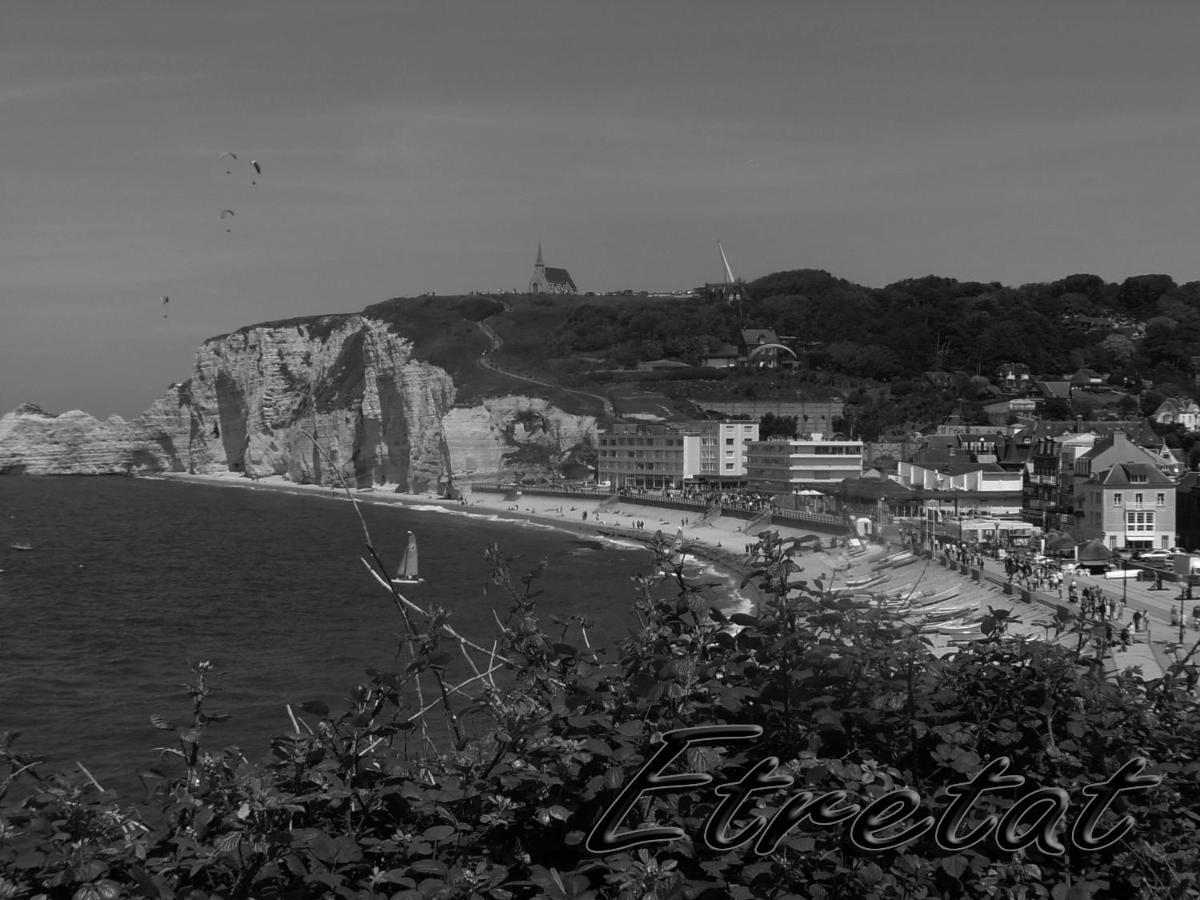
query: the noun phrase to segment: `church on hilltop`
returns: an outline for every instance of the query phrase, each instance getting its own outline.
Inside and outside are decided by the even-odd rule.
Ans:
[[[533,274],[529,284],[529,293],[572,294],[578,293],[575,283],[566,269],[544,266],[542,248],[539,241],[537,257]]]

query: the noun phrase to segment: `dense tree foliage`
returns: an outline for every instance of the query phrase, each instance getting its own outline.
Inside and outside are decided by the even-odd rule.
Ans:
[[[551,355],[594,354],[625,364],[664,356],[697,364],[706,351],[737,340],[741,328],[769,328],[807,349],[803,364],[874,380],[913,379],[930,370],[962,371],[991,378],[1002,363],[1025,363],[1036,374],[1068,373],[1087,365],[1114,376],[1120,384],[1127,378],[1187,386],[1200,316],[1200,283],[1178,285],[1167,275],[1142,275],[1112,285],[1093,275],[1076,274],[1056,282],[1007,287],[997,283],[962,282],[937,276],[905,280],[874,290],[817,270],[778,272],[747,284],[747,299],[741,307],[718,299],[672,300],[631,299],[622,303],[583,303],[558,320],[551,343]],[[1145,339],[1135,338],[1134,324],[1146,324]]]

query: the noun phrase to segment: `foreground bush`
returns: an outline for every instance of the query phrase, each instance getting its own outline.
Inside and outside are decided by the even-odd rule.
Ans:
[[[1200,717],[1179,678],[1148,685],[1105,681],[1082,652],[1008,636],[995,620],[989,636],[944,659],[932,656],[923,636],[891,614],[834,595],[818,583],[794,585],[798,548],[766,533],[755,550],[761,609],[729,618],[711,607],[683,573],[679,548],[655,542],[653,574],[634,584],[641,628],[608,657],[587,643],[587,621],[546,622],[537,609],[538,570],[513,582],[513,562],[493,547],[487,554],[508,608],[494,640],[475,644],[454,630],[444,610],[421,611],[392,595],[407,630],[401,668],[369,672],[337,714],[314,702],[300,707],[292,734],[274,740],[270,761],[259,764],[212,743],[222,717],[210,710],[211,666],[195,666],[188,722],[152,721],[172,742],[149,801],[135,805],[99,791],[86,772],[46,777],[7,740],[0,747],[6,771],[0,806],[0,896],[246,898],[330,896],[412,898],[1008,898],[1193,898],[1200,864]],[[1086,790],[1120,774],[1137,780],[1099,809]],[[982,772],[1025,781],[971,798],[966,784]],[[652,782],[689,774],[695,786]],[[1023,815],[996,823],[1024,797]]]

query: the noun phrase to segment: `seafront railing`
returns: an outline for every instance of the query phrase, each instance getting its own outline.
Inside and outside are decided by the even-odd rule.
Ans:
[[[615,495],[627,503],[694,512],[704,512],[715,506],[719,507],[721,516],[751,520],[767,512],[765,508],[742,508],[719,503],[712,504],[703,499],[659,492],[618,491]],[[511,484],[487,483],[471,483],[470,490],[475,492],[506,493],[515,489],[524,495],[561,497],[565,498],[578,497],[605,499],[614,495],[613,491],[590,488],[575,488],[544,486],[515,486]],[[775,509],[770,511],[770,524],[780,524],[796,527],[811,527],[817,530],[843,533],[848,527],[845,517],[833,514],[791,509]]]

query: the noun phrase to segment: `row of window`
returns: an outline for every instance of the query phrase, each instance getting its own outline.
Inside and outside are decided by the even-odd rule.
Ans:
[[[612,437],[600,437],[599,446],[619,446],[623,447],[634,446],[674,446],[683,447],[683,437],[671,438],[641,438],[614,436]]]
[[[660,450],[647,451],[641,450],[617,450],[601,450],[597,451],[598,457],[609,458],[613,458],[625,456],[629,458],[650,458],[650,454],[653,454],[652,458],[657,459],[673,459],[677,461],[682,460],[682,455],[677,451],[671,452]]]
[[[1123,506],[1123,494],[1120,492],[1114,492],[1112,496],[1114,506]],[[1166,505],[1166,497],[1165,493],[1160,492],[1156,494],[1156,506],[1162,507]],[[1140,492],[1134,493],[1133,503],[1139,505],[1144,502],[1144,495]]]

